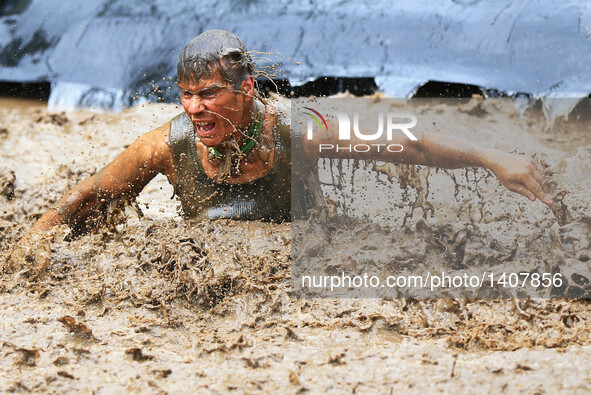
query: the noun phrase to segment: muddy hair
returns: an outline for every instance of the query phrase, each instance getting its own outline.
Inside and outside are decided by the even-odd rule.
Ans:
[[[183,49],[180,54],[177,72],[177,84],[184,81],[197,82],[202,78],[209,76],[218,69],[222,79],[232,84],[235,89],[239,89],[242,81],[255,73],[255,66],[248,52],[244,43],[236,34],[223,30],[209,30],[192,39]]]

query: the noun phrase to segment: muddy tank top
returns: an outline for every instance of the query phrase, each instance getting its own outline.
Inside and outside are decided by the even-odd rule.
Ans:
[[[275,157],[272,169],[264,176],[245,184],[227,184],[215,182],[204,173],[196,146],[196,135],[194,127],[186,113],[181,113],[171,120],[170,138],[169,142],[177,175],[177,182],[174,193],[180,198],[184,217],[200,220],[224,218],[242,220],[258,220],[289,221],[291,210],[291,193],[290,160],[291,152],[289,107],[278,103],[278,120],[273,132],[275,140]],[[259,100],[255,100],[256,111],[264,112],[264,106]]]

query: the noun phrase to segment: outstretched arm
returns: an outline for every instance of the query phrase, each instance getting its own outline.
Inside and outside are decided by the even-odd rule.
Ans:
[[[140,137],[123,152],[96,174],[81,182],[57,202],[38,220],[28,234],[41,230],[46,230],[56,225],[64,223],[73,226],[83,223],[101,207],[104,202],[124,196],[136,196],[150,180],[158,173],[162,173],[170,177],[172,172],[172,157],[168,146],[166,142],[169,129],[169,123]]]
[[[494,149],[484,148],[454,137],[434,134],[435,135],[422,135],[418,141],[407,144],[408,158],[411,163],[446,168],[473,167],[483,167],[491,170],[505,187],[514,192],[522,194],[534,202],[537,198],[549,205],[553,204],[552,199],[547,195],[549,188],[546,182],[543,178],[541,170],[537,165],[517,156]],[[406,155],[401,156],[405,159]]]
[[[306,153],[313,157],[348,158],[381,160],[387,162],[396,163],[425,165],[451,169],[465,167],[483,167],[491,170],[505,187],[513,192],[520,193],[534,202],[537,198],[549,206],[554,203],[548,195],[549,189],[538,166],[520,157],[494,149],[484,148],[472,143],[446,135],[416,133],[418,141],[412,141],[402,134],[394,136],[394,140],[380,143],[393,144],[398,144],[404,148],[399,152],[390,152],[383,148],[378,152],[374,150],[367,152],[353,152],[346,150],[334,150],[319,152],[319,145],[323,143],[345,145],[343,141],[338,141],[335,133],[330,133],[312,141],[303,141]],[[368,142],[354,138],[346,143],[346,145],[366,144]]]

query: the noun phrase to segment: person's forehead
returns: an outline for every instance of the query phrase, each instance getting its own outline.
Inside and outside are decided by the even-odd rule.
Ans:
[[[196,82],[188,80],[180,81],[178,85],[180,89],[188,90],[193,92],[200,91],[207,89],[211,87],[221,86],[225,86],[228,84],[223,81],[221,76],[218,70],[214,70],[210,75],[203,76],[200,80]]]

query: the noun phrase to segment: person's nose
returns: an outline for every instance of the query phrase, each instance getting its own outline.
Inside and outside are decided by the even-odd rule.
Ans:
[[[205,109],[204,102],[204,101],[200,96],[196,95],[192,95],[189,104],[188,108],[188,112],[195,115],[200,114]]]

